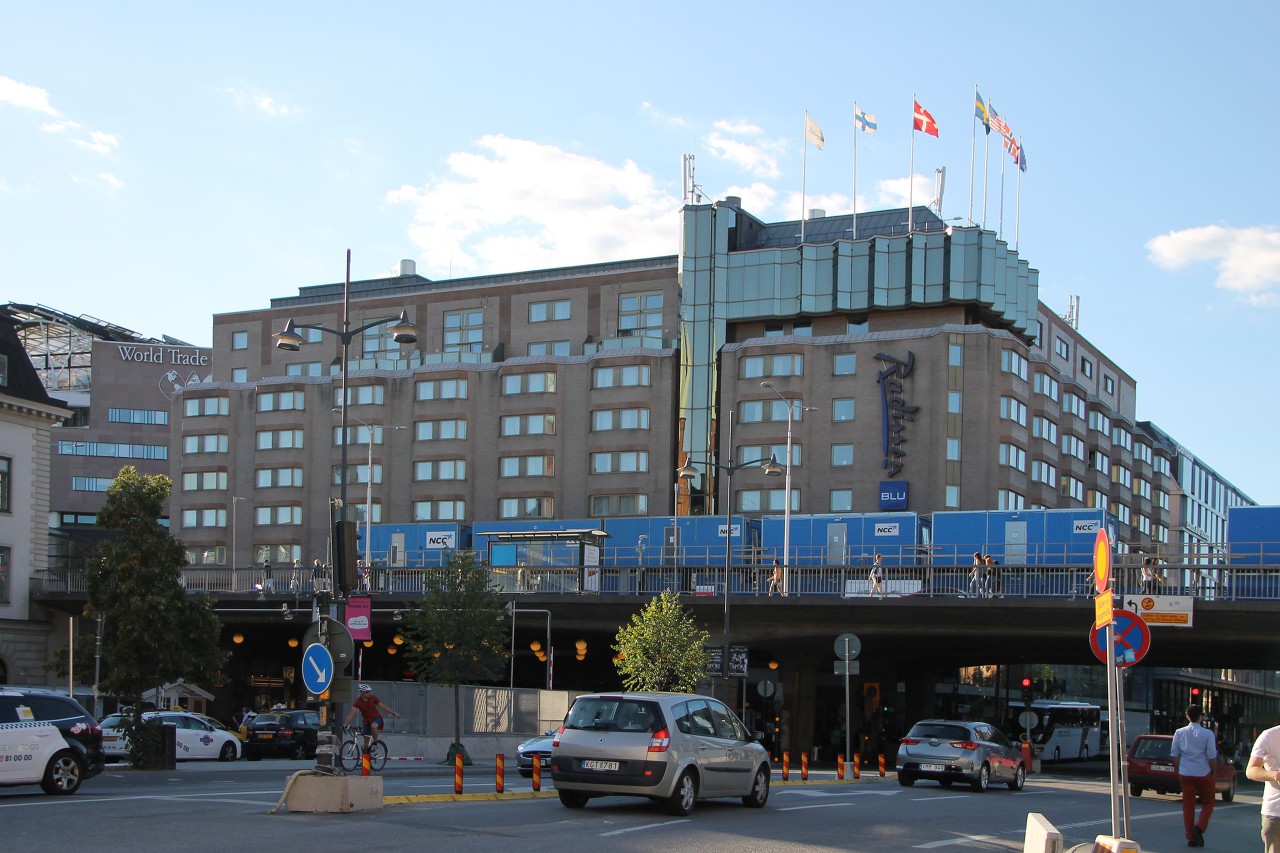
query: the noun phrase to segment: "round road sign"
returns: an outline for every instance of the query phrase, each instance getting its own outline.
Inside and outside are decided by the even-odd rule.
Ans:
[[[1115,610],[1113,616],[1114,620],[1112,624],[1114,656],[1118,667],[1127,667],[1139,662],[1149,650],[1151,645],[1151,637],[1150,630],[1145,621],[1136,613],[1126,610]],[[1090,631],[1090,645],[1096,657],[1102,662],[1106,662],[1104,649],[1106,630],[1095,626]]]
[[[773,696],[776,690],[775,685],[772,681],[762,680],[757,684],[757,691],[762,698],[769,698]]]
[[[1111,570],[1111,546],[1105,527],[1100,527],[1095,538],[1094,553],[1095,584],[1099,593],[1103,592],[1109,585]]]
[[[834,645],[835,653],[837,657],[843,660],[852,660],[857,658],[861,649],[861,641],[856,635],[846,632],[839,635],[836,639]]]
[[[1030,729],[1034,728],[1038,725],[1039,719],[1037,714],[1030,710],[1024,710],[1018,716],[1017,720],[1020,727],[1024,729]]]

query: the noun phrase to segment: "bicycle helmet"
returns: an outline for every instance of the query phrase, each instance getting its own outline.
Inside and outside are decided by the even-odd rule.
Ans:
[[[358,692],[371,692],[371,688],[368,684],[362,683],[358,685]]]

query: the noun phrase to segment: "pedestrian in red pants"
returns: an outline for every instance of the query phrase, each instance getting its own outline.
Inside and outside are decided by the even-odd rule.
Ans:
[[[1189,847],[1204,847],[1204,839],[1214,807],[1214,767],[1218,761],[1215,735],[1199,723],[1202,713],[1201,706],[1191,705],[1186,710],[1187,725],[1177,730],[1173,737],[1171,753],[1181,788],[1184,824]],[[1198,793],[1201,803],[1199,820],[1195,820],[1195,801]]]

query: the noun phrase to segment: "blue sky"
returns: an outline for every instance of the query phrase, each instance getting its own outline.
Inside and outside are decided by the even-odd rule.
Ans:
[[[1012,162],[991,145],[986,225],[999,227],[999,167],[1006,162],[1002,234],[1040,273],[1040,299],[1060,314],[1079,295],[1081,332],[1137,379],[1139,419],[1154,421],[1260,503],[1280,504],[1280,459],[1267,438],[1280,416],[1275,369],[1280,342],[1280,237],[1277,170],[1265,153],[1279,136],[1271,62],[1280,11],[1274,3],[1142,4],[919,3],[908,8],[856,2],[787,4],[757,2],[608,4],[278,3],[177,4],[9,3],[0,39],[0,297],[87,314],[154,336],[166,334],[207,346],[215,313],[259,308],[301,286],[341,280],[348,247],[355,279],[379,276],[407,257],[428,277],[471,275],[677,253],[682,154],[695,154],[698,181],[712,199],[739,194],[750,212],[775,221],[799,216],[805,110],[823,128],[826,148],[807,152],[807,206],[846,213],[853,190],[853,102],[877,116],[879,132],[856,140],[858,210],[903,205],[907,196],[912,93],[940,124],[940,138],[917,136],[914,165],[917,204],[929,201],[937,167],[948,169],[943,216],[968,219],[974,84],[1020,136],[1029,162],[1019,197]],[[974,218],[982,220],[982,144],[979,136]]]

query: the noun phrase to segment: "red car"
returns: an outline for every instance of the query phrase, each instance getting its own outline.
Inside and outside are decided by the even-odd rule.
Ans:
[[[1148,789],[1164,794],[1180,794],[1180,787],[1171,756],[1172,736],[1145,734],[1137,737],[1131,746],[1128,757],[1128,774],[1131,796],[1138,797]],[[1221,760],[1214,770],[1215,789],[1225,803],[1233,800],[1236,786],[1236,768],[1227,762]]]

